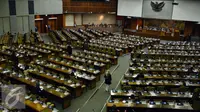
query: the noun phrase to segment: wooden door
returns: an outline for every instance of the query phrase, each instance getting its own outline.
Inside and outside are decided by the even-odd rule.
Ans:
[[[50,25],[52,31],[53,30],[57,30],[57,26],[56,21],[58,19],[49,19],[48,21],[48,25]]]
[[[37,20],[35,21],[35,25],[37,28],[39,33],[43,33],[44,31],[43,21],[41,20]]]

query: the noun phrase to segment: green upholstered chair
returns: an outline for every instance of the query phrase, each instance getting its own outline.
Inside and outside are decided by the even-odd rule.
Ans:
[[[154,91],[155,89],[155,87],[150,87],[150,86],[146,88],[148,91]]]
[[[159,86],[155,89],[158,91],[164,91],[165,90],[165,86]]]

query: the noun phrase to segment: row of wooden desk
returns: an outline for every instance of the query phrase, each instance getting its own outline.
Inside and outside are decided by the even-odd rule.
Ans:
[[[180,47],[178,46],[185,47],[199,47],[200,43],[199,42],[191,41],[192,42],[184,41],[169,41],[165,43],[161,43],[160,45],[169,46],[175,46]]]
[[[36,78],[39,79],[46,81],[44,82],[52,83],[59,86],[66,86],[67,88],[68,89],[69,89],[71,94],[73,95],[71,96],[77,97],[81,96],[83,92],[83,89],[81,84],[77,86],[75,84],[73,83],[69,83],[66,79],[66,78],[62,80],[58,78],[56,78],[50,75],[44,74],[46,73],[40,73],[35,71],[31,71],[29,72],[31,76]],[[74,84],[74,86],[72,85]]]
[[[78,39],[79,38],[74,35],[69,31],[65,29],[64,30],[63,28],[62,33],[65,37],[69,37],[67,39],[68,41],[72,41],[73,39],[73,41],[78,40]]]
[[[46,106],[42,105],[41,103],[32,101],[32,100],[27,99],[26,98],[24,102],[20,102],[18,103],[23,103],[24,104],[26,109],[22,109],[19,111],[24,112],[56,112],[57,109],[53,108],[55,109],[51,109]],[[16,112],[20,110],[14,109],[10,109],[5,107],[5,105],[0,105],[0,112]]]
[[[177,58],[184,59],[189,59],[189,60],[193,59],[198,60],[200,56],[200,54],[184,54],[176,53],[162,52],[163,53],[159,52],[155,52],[153,53],[149,52],[148,54],[140,51],[135,52],[137,53],[131,53],[131,58],[138,58],[136,57],[145,58],[157,59],[161,58],[164,59],[162,58],[167,59],[179,59]]]
[[[97,36],[98,37],[100,37],[105,36],[103,34],[93,29],[88,29],[90,28],[86,29],[86,31],[88,31]]]
[[[186,75],[176,75],[178,74],[174,75],[162,74],[144,74],[144,79],[146,80],[150,79],[159,80],[165,79],[166,80],[178,80],[180,81],[185,80],[196,81],[200,81],[200,76],[198,75],[199,74],[190,76]],[[138,73],[134,74],[130,73],[126,73],[128,74],[125,74],[124,78],[126,79],[130,79],[129,80],[137,78],[139,75]]]
[[[86,84],[90,89],[91,87],[91,89],[96,87],[96,77],[85,78],[81,76],[77,76],[77,78],[83,81],[85,85]],[[47,69],[52,70],[55,72],[67,75],[68,78],[69,76],[70,74],[71,76],[71,72],[67,71],[69,70],[64,70],[57,68],[46,66],[42,64],[37,64]]]
[[[194,50],[175,49],[161,48],[163,47],[156,48],[160,45],[154,45],[153,47],[149,47],[148,51],[141,50],[135,51],[137,52],[132,52],[132,55],[129,70],[124,74],[124,78],[121,82],[121,89],[115,90],[110,90],[111,98],[109,102],[108,100],[107,107],[107,112],[114,110],[132,112],[133,110],[138,111],[149,111],[149,110],[157,112],[158,111],[165,111],[182,112],[184,111],[189,112],[198,111],[200,102],[200,94],[197,94],[200,86],[199,65],[199,53]],[[188,45],[188,49],[190,48]]]
[[[112,64],[116,65],[118,62],[118,57],[116,56],[109,55],[97,52],[84,50],[84,52],[77,52],[80,54],[84,53],[82,54],[87,55],[91,55],[104,58],[108,58],[111,62]]]
[[[96,38],[95,35],[91,34],[91,33],[86,31],[82,29],[78,30],[83,34],[87,36],[89,38]]]
[[[145,88],[143,87],[150,86],[155,87],[164,86],[164,87],[169,89],[172,88],[170,89],[175,88],[181,88],[179,87],[184,86],[183,82],[181,81],[174,81],[162,80],[158,81],[150,80],[130,80],[132,81],[128,80],[122,80],[121,85],[122,88],[131,88],[140,87]],[[186,87],[189,87],[190,90],[197,88],[199,88],[200,86],[199,82],[193,83],[195,82],[186,81],[184,82]]]
[[[125,90],[124,91],[122,90],[111,90],[110,95],[111,93],[111,99],[119,98],[124,99],[129,99],[130,97],[132,98],[139,97],[145,99],[155,99],[166,100],[170,100],[171,98],[177,100],[185,100],[189,101],[192,98],[193,92],[180,92],[176,91],[178,92],[166,91],[159,91],[155,90],[149,91],[144,91],[146,90],[142,91],[138,90],[139,91],[127,90],[129,91]]]
[[[61,103],[63,108],[66,108],[70,106],[71,102],[71,100],[70,93],[68,92],[63,93],[58,91],[54,89],[52,89],[47,86],[42,86],[43,88],[42,93],[41,91],[40,95],[45,96],[50,96],[47,98],[53,100],[51,101],[56,101]],[[34,81],[33,77],[31,81],[27,78],[23,78],[23,76],[16,75],[8,73],[9,74],[0,74],[5,76],[3,77],[9,77],[7,78],[11,80],[13,84],[22,84],[26,85],[26,88],[34,93],[37,91],[36,84],[36,80],[37,82],[36,78]]]
[[[112,111],[114,107],[115,109],[116,107],[116,111],[120,111],[121,110],[123,112],[125,110],[129,112],[135,112],[132,110],[141,111],[149,110],[154,111],[171,111],[169,112],[176,110],[176,112],[178,111],[183,112],[190,112],[194,109],[187,103],[182,104],[185,106],[180,106],[176,104],[173,103],[175,102],[170,102],[170,105],[166,105],[160,104],[160,101],[158,101],[159,103],[153,105],[151,104],[146,103],[142,104],[132,103],[126,103],[119,101],[121,102],[115,102],[107,103],[107,111]]]
[[[200,63],[200,59],[194,60],[196,59],[192,59],[190,60],[186,58],[187,59],[181,59],[180,57],[176,59],[158,58],[157,59],[151,58],[142,58],[144,59],[136,58],[132,58],[130,63],[133,64],[133,62],[145,63],[154,64],[154,63],[157,64],[155,63],[160,64],[178,64],[176,65],[181,64],[188,64],[186,65],[191,64],[195,64],[193,65]]]
[[[78,78],[76,79],[84,82],[80,84],[85,84],[85,85],[77,87],[71,86],[68,82],[61,80],[63,79],[58,79],[53,76],[45,74],[40,71],[29,71],[29,75],[34,78],[39,79],[46,82],[60,86],[65,86],[70,92],[72,94],[76,97],[82,95],[83,91],[83,89],[88,87],[89,88],[91,89],[96,87],[96,78],[95,77],[91,79],[82,77],[79,75],[77,74],[74,76]],[[23,46],[19,49],[23,49],[29,51],[37,52],[38,54],[42,54],[42,58],[43,57],[45,56],[48,62],[54,63],[55,64],[64,66],[69,68],[79,70],[77,71],[88,72],[89,75],[95,74],[91,71],[81,69],[78,67],[74,67],[65,63],[61,63],[61,61],[51,60],[50,58],[52,57],[51,54],[52,53],[58,52],[58,50],[54,49],[56,47],[51,47],[39,45],[35,47],[25,46]],[[64,97],[64,96],[59,98],[59,94],[55,93],[54,95],[54,90],[52,93],[48,91],[44,90],[41,92],[41,96],[46,95],[50,95],[48,96],[52,97],[47,99],[54,100],[59,103],[61,103],[63,108],[68,108],[66,107],[70,106],[71,97],[72,95],[67,96],[69,97]],[[98,74],[99,78],[101,74],[104,73],[105,69],[108,69],[104,67],[108,64],[110,68],[110,60],[108,61],[109,62],[98,59],[95,59],[92,57],[89,59],[94,60],[92,63],[89,63],[86,65],[91,66],[91,64],[96,67],[93,68],[100,70],[98,73],[99,75]],[[27,80],[22,78],[9,77],[9,78],[13,84],[23,84],[27,86],[32,92],[35,92],[36,86]],[[43,67],[47,70],[52,71],[56,73],[60,73],[64,75],[67,75],[67,77],[70,77],[71,73],[64,70],[60,68],[54,68],[49,66],[45,66],[41,64],[36,64]],[[82,58],[78,59],[74,57],[71,57],[67,55],[58,55],[58,57],[64,59],[68,61],[74,61],[72,62],[83,64],[84,62],[80,59]],[[35,111],[43,111],[43,109],[45,110],[47,109],[42,108],[41,107],[34,103],[37,108],[35,106]],[[34,105],[30,102],[29,101],[30,106],[28,106],[34,110]],[[10,49],[15,51],[17,49]],[[106,57],[105,58],[107,59],[104,60],[110,59]],[[117,63],[117,58],[115,58],[116,60]],[[49,58],[48,60],[47,58],[48,56]],[[56,57],[55,54],[54,57]]]
[[[88,66],[95,66],[93,67],[99,69],[100,73],[104,73],[106,68],[106,64],[104,64],[106,61],[99,62],[90,60],[91,59],[87,60],[86,58],[82,57],[82,58],[78,56],[76,57],[77,56],[72,56],[62,55],[64,56],[59,56],[62,58],[73,61],[78,62],[82,64],[86,64]],[[102,60],[97,60],[100,61]],[[109,60],[108,62],[110,62]]]
[[[26,44],[28,45],[22,45],[16,46],[16,48],[12,47],[7,49],[15,52],[21,52],[21,51],[25,53],[29,52],[33,53],[37,53],[39,55],[34,56],[34,63],[30,63],[29,66],[30,68],[27,70],[23,70],[20,65],[20,74],[16,73],[17,74],[8,73],[2,74],[7,78],[11,84],[21,84],[26,85],[26,89],[31,91],[31,93],[35,93],[41,96],[46,96],[48,100],[55,101],[61,104],[63,109],[69,107],[71,103],[72,96],[78,97],[82,95],[84,89],[87,88],[92,89],[96,87],[96,82],[100,80],[100,75],[104,73],[106,69],[107,69],[112,65],[117,63],[118,57],[107,55],[102,55],[102,53],[96,54],[90,57],[85,58],[84,57],[75,58],[80,55],[75,56],[63,55],[60,53],[66,52],[67,45],[46,44],[32,45]],[[39,111],[50,112],[52,111],[47,109],[38,103],[30,100],[26,101],[29,111]],[[37,86],[38,80],[42,91],[39,93],[36,92],[38,88]],[[47,62],[48,63],[38,63],[37,59]],[[62,35],[56,34],[54,32],[53,36],[57,36],[62,37]],[[3,51],[1,52],[7,56],[11,56],[7,53]],[[84,68],[78,67],[84,65],[90,68]],[[65,87],[67,91],[66,93],[65,89],[61,89],[61,87]],[[24,55],[20,58],[24,59]],[[93,56],[99,57],[95,59]],[[79,53],[83,55],[83,52]],[[84,58],[85,61],[81,59]],[[87,62],[87,64],[83,63]],[[78,85],[76,84],[81,83]]]
[[[158,50],[168,50],[177,51],[175,50],[180,51],[200,51],[200,48],[198,47],[189,46],[188,48],[188,46],[184,47],[186,46],[175,47],[171,46],[161,45],[160,46],[154,45],[155,46],[151,47],[151,49]]]
[[[62,63],[57,61],[51,60],[47,60],[50,62],[55,64],[60,65],[73,69],[78,70],[84,72],[88,74],[94,75],[95,76],[97,81],[101,80],[100,79],[100,74],[101,76],[100,71],[96,70],[92,69],[94,70],[87,70],[87,68],[85,68],[75,67],[75,66],[64,63]]]
[[[75,35],[81,40],[87,39],[88,37],[81,33],[76,30],[72,29],[68,30]]]

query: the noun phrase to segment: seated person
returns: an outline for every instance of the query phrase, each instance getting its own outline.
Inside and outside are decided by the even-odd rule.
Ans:
[[[72,48],[69,44],[67,47],[67,49],[68,55],[72,55]]]
[[[193,93],[192,97],[192,101],[199,100],[200,101],[199,95],[200,93],[200,89],[196,88]]]
[[[193,73],[193,67],[189,67],[188,69],[188,73]]]
[[[13,63],[13,68],[17,73],[19,69],[18,67],[19,61],[18,62],[18,57],[17,57],[15,52],[12,52],[11,57],[11,59]]]
[[[136,79],[144,79],[144,74],[143,73],[139,73]]]

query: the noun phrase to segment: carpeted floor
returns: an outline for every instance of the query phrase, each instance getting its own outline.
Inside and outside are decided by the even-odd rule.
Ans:
[[[47,35],[49,34],[43,33],[40,34],[45,43],[52,42],[52,39]]]

